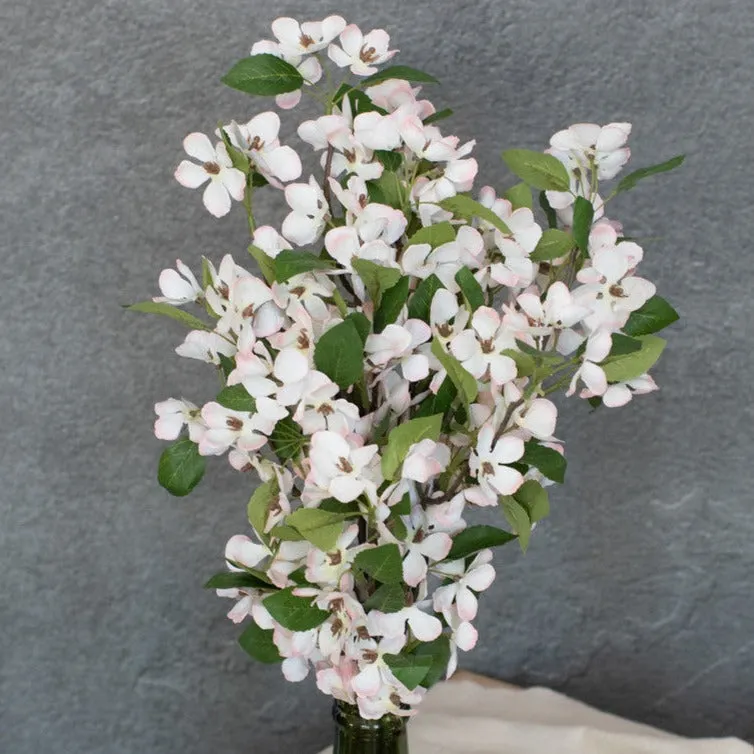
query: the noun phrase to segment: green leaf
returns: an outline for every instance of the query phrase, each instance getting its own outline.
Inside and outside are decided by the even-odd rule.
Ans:
[[[611,349],[608,355],[610,357],[615,357],[641,350],[642,346],[642,342],[635,338],[618,333],[613,333]]]
[[[615,357],[609,357],[601,366],[609,382],[624,382],[638,377],[646,373],[658,360],[666,344],[665,340],[654,335],[645,335],[638,338],[642,342],[641,350]]]
[[[354,258],[352,262],[353,267],[363,281],[372,301],[375,303],[375,307],[379,307],[383,293],[397,283],[398,280],[402,277],[400,269],[381,266],[369,260]]]
[[[183,437],[166,448],[161,455],[158,467],[158,480],[160,485],[175,496],[187,496],[201,480],[205,471],[206,462],[204,457],[199,454],[198,445],[190,440]]]
[[[408,314],[409,318],[417,318],[429,323],[431,303],[436,292],[444,286],[437,276],[433,273],[423,280],[419,284],[410,299],[408,307]]]
[[[392,583],[394,584],[382,584],[366,601],[364,605],[368,610],[375,609],[387,613],[398,612],[406,606],[406,599],[402,584]]]
[[[541,351],[521,340],[516,339],[516,344],[521,351],[526,354],[534,357],[539,362],[546,364],[560,363],[564,362],[564,358],[555,352],[547,351]]]
[[[558,229],[551,228],[544,231],[534,251],[531,253],[529,258],[533,261],[538,262],[554,260],[566,255],[574,246],[574,240],[570,234]]]
[[[558,224],[556,211],[552,208],[546,195],[545,191],[541,191],[539,195],[539,202],[540,206],[544,212],[547,219],[549,228],[552,229],[556,229]]]
[[[429,74],[420,70],[404,65],[395,65],[383,69],[363,80],[360,84],[365,88],[386,80],[397,79],[418,83],[440,83],[437,79]]]
[[[649,167],[639,169],[625,176],[619,183],[615,193],[620,193],[632,189],[641,180],[650,176],[670,171],[678,167],[684,162],[685,155],[678,155],[665,162]]]
[[[277,480],[272,480],[258,486],[252,494],[247,505],[247,514],[249,522],[261,538],[269,540],[269,536],[265,537],[264,533],[269,513],[270,505],[277,497],[279,490]]]
[[[267,284],[269,285],[276,281],[277,276],[275,259],[271,258],[264,251],[253,245],[249,245],[248,250],[257,263],[262,274]]]
[[[224,407],[235,411],[248,412],[252,413],[256,411],[256,404],[255,400],[241,383],[223,388],[216,398],[216,402]]]
[[[397,209],[403,209],[404,201],[404,186],[397,174],[385,169],[379,179],[367,181],[367,187],[369,199],[374,202],[387,205]]]
[[[460,288],[467,306],[472,313],[485,304],[485,298],[483,290],[470,269],[466,267],[462,267],[454,277]]]
[[[239,572],[225,571],[214,575],[204,584],[204,588],[209,589],[230,589],[234,588],[239,589],[251,588],[256,589],[269,589],[273,588],[270,584],[263,581],[252,574],[244,571]]]
[[[271,54],[265,53],[240,59],[221,80],[230,87],[248,94],[266,96],[282,94],[300,89],[303,85],[303,77],[293,65]]]
[[[296,275],[315,270],[332,269],[335,265],[330,260],[322,259],[309,252],[297,250],[289,250],[287,249],[280,252],[274,260],[275,270],[275,279],[280,283],[284,283]]]
[[[344,82],[340,87],[333,98],[333,104],[343,109],[342,100],[347,97],[351,107],[351,112],[353,117],[366,112],[375,111],[383,114],[387,114],[385,110],[377,106],[366,93]]]
[[[424,681],[429,671],[433,664],[432,656],[412,654],[384,654],[383,658],[395,677],[409,690],[413,690]]]
[[[347,319],[328,330],[320,338],[315,347],[314,360],[316,368],[325,374],[342,388],[348,387],[359,380],[363,375],[364,367],[363,344],[356,326],[353,321]]]
[[[279,460],[284,462],[291,459],[296,459],[300,454],[305,442],[304,436],[298,424],[291,417],[286,417],[277,422],[269,439],[271,445],[273,449],[278,456]]]
[[[499,504],[506,518],[518,536],[519,543],[523,552],[526,552],[529,543],[531,531],[531,522],[527,509],[512,496],[501,496],[499,499]]]
[[[579,195],[575,200],[572,228],[573,239],[578,247],[585,256],[588,256],[588,240],[592,225],[594,214],[594,207],[590,201]]]
[[[374,316],[374,333],[381,333],[387,325],[395,322],[404,306],[408,298],[410,282],[410,276],[402,276],[394,285],[383,292],[381,303]]]
[[[478,392],[478,387],[476,379],[463,367],[459,361],[449,353],[446,352],[440,341],[435,338],[432,343],[431,350],[446,371],[450,379],[456,387],[466,407],[476,399]]]
[[[260,188],[270,184],[269,183],[268,180],[261,174],[257,172],[253,172],[251,175],[251,183],[252,187],[256,188]]]
[[[474,525],[466,528],[453,537],[453,545],[445,560],[456,560],[468,557],[484,549],[500,546],[514,540],[516,536],[506,531],[490,525]]]
[[[277,525],[270,530],[269,535],[282,541],[304,541],[305,538],[295,529],[293,527],[285,525]]]
[[[424,125],[429,125],[452,116],[454,112],[451,108],[445,108],[430,115],[423,121]]]
[[[125,307],[127,310],[166,316],[182,323],[192,329],[210,331],[212,327],[193,315],[165,302],[143,301]]]
[[[570,191],[570,180],[565,166],[556,158],[550,155],[530,150],[515,149],[503,152],[503,159],[510,170],[521,179],[534,188],[542,190],[565,191]]]
[[[531,189],[526,183],[519,183],[509,189],[502,196],[510,202],[514,210],[523,207],[533,209],[533,201]]]
[[[424,688],[430,688],[441,680],[447,669],[450,658],[450,643],[447,635],[443,634],[433,641],[420,643],[413,653],[418,656],[428,656],[432,658],[432,664],[427,674],[421,683]]]
[[[441,430],[443,415],[437,414],[432,416],[412,419],[395,427],[388,436],[387,444],[382,453],[382,473],[386,480],[392,480],[400,468],[411,445],[425,439],[438,440]]]
[[[324,552],[334,550],[338,539],[343,531],[343,523],[346,517],[342,514],[329,512],[315,508],[300,508],[286,516],[286,524],[296,529],[305,539]]]
[[[415,418],[429,416],[437,414],[445,414],[450,408],[458,392],[458,390],[450,378],[446,377],[443,381],[436,394],[431,394],[423,400],[415,414]]]
[[[328,498],[319,502],[318,509],[321,510],[341,514],[359,514],[360,510],[358,501],[354,501],[347,503],[343,503],[334,498]]]
[[[395,172],[399,169],[403,161],[403,156],[398,152],[383,150],[375,150],[374,155],[377,159],[384,167],[387,170]]]
[[[212,285],[212,275],[211,271],[210,260],[206,257],[202,255],[201,262],[201,280],[202,288],[205,289]]]
[[[401,499],[400,502],[394,505],[390,508],[391,512],[400,515],[410,515],[412,507],[409,493],[405,493]]]
[[[476,217],[486,221],[498,229],[505,235],[511,235],[511,232],[506,224],[491,210],[470,197],[466,195],[459,194],[442,200],[438,203],[442,208],[452,213],[456,216],[469,220]]]
[[[534,480],[527,480],[523,484],[514,494],[515,499],[526,509],[529,519],[533,523],[543,519],[549,515],[549,497],[547,492],[540,483]]]
[[[364,345],[371,331],[371,324],[368,318],[361,312],[353,312],[345,317],[345,321],[349,321],[353,323],[360,338],[363,346]]]
[[[273,618],[285,628],[291,631],[306,631],[315,628],[323,623],[330,615],[329,611],[322,610],[312,604],[312,598],[295,596],[292,592],[294,588],[290,587],[279,591],[263,600],[263,604]]]
[[[520,462],[534,467],[540,471],[544,476],[553,481],[561,484],[564,482],[567,465],[567,461],[563,455],[555,450],[546,446],[540,444],[535,440],[531,440],[525,443],[525,450]]]
[[[402,582],[402,558],[397,544],[387,544],[362,550],[355,557],[353,563],[355,567],[359,569],[378,582],[385,584],[397,584]]]
[[[622,331],[631,336],[638,336],[651,334],[661,330],[679,319],[679,315],[671,305],[662,297],[656,295],[651,298],[639,309],[631,313],[627,322]]]
[[[239,637],[238,641],[243,650],[254,659],[263,663],[270,664],[279,662],[283,659],[280,655],[278,650],[273,640],[273,629],[263,629],[252,621]]]
[[[232,357],[228,357],[221,353],[218,353],[219,364],[219,368],[226,381],[230,374],[236,367],[235,359]]]
[[[536,368],[536,363],[535,358],[531,355],[515,349],[504,349],[501,353],[514,360],[516,364],[518,377],[526,377],[532,375]]]
[[[456,240],[456,231],[454,227],[451,223],[446,221],[421,228],[408,239],[407,246],[422,244],[428,244],[433,248]]]

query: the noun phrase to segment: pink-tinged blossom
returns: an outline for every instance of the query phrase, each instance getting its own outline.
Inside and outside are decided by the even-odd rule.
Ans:
[[[171,441],[178,438],[184,426],[188,426],[189,438],[194,442],[199,442],[206,428],[198,407],[189,401],[170,398],[164,401],[157,402],[154,407],[157,418],[154,424],[154,433],[158,439]]]
[[[207,426],[207,430],[203,435],[199,444],[200,455],[220,455],[233,446],[237,446],[240,450],[251,451],[258,450],[267,442],[267,438],[272,432],[276,423],[287,415],[287,411],[273,400],[261,396],[256,398],[256,412],[252,414],[248,412],[236,411],[225,407],[215,402],[206,403],[202,410],[202,417]]]
[[[614,178],[630,157],[630,149],[625,146],[631,131],[631,123],[609,123],[601,128],[598,124],[586,123],[575,124],[554,134],[550,141],[552,154],[565,161],[572,171],[576,168],[583,170],[595,165],[599,179],[606,180]]]
[[[602,329],[597,331],[588,338],[583,356],[582,364],[574,374],[566,395],[570,396],[574,393],[579,380],[586,386],[590,396],[601,396],[607,390],[607,380],[604,370],[599,365],[608,355],[612,346],[612,337],[610,331]]]
[[[419,345],[430,339],[431,335],[430,327],[423,321],[416,319],[409,319],[402,326],[393,324],[387,325],[380,334],[370,334],[367,338],[365,345],[365,351],[371,363],[377,366],[384,367],[391,363],[395,365],[400,364],[404,378],[414,383],[425,378],[429,375],[429,362],[426,355],[414,352]]]
[[[515,423],[529,435],[541,440],[551,440],[554,433],[557,421],[557,408],[550,400],[543,398],[536,398],[515,411],[512,418]]]
[[[282,230],[283,235],[292,243],[298,246],[314,243],[321,235],[325,226],[325,219],[329,211],[326,199],[314,176],[311,176],[308,183],[297,183],[289,184],[285,189],[285,197],[291,211],[283,221]]]
[[[401,474],[403,478],[410,479],[425,485],[432,478],[443,472],[446,468],[450,460],[450,448],[445,444],[436,442],[430,439],[424,439],[418,443],[412,444],[403,462]]]
[[[263,343],[257,341],[251,328],[244,328],[238,340],[238,351],[235,358],[236,366],[228,375],[227,382],[229,386],[242,384],[252,397],[269,396],[278,391],[278,386],[271,378],[273,367],[272,359]]]
[[[493,427],[486,424],[479,432],[476,446],[469,457],[469,470],[476,479],[479,487],[467,489],[466,496],[469,501],[479,505],[496,505],[499,495],[512,495],[523,482],[523,477],[520,472],[508,465],[520,460],[524,452],[524,444],[520,437],[505,435],[495,441]]]
[[[217,365],[220,365],[220,355],[231,358],[236,352],[236,346],[225,337],[217,333],[200,330],[189,331],[183,342],[174,351],[180,356],[194,359]]]
[[[366,88],[365,92],[374,104],[390,113],[402,108],[424,120],[435,111],[435,107],[427,100],[418,100],[417,97],[422,87],[412,87],[410,83],[404,80],[396,79],[389,79]]]
[[[175,178],[184,187],[195,189],[210,181],[203,194],[203,202],[208,211],[217,218],[227,215],[231,207],[231,197],[240,202],[244,196],[246,181],[244,173],[232,166],[232,162],[223,143],[219,141],[214,148],[208,137],[201,133],[192,133],[185,138],[183,144],[186,153],[199,162],[183,160],[175,170]]]
[[[357,702],[360,716],[365,719],[378,719],[386,715],[409,717],[415,715],[417,711],[415,707],[422,701],[425,691],[420,685],[415,690],[407,690],[402,684],[392,685],[383,685],[375,696],[367,697],[358,697]]]
[[[339,35],[340,46],[333,43],[328,47],[328,57],[340,68],[350,67],[352,74],[359,76],[369,76],[377,72],[376,66],[384,63],[391,59],[399,50],[389,50],[390,37],[383,29],[376,29],[364,35],[356,25],[350,23]]]
[[[253,234],[253,245],[260,249],[269,257],[275,259],[281,251],[292,249],[292,245],[271,226],[261,226],[256,228]]]
[[[475,627],[468,621],[463,620],[459,617],[457,609],[453,607],[443,612],[445,620],[451,629],[450,644],[450,648],[451,652],[446,675],[448,679],[455,673],[458,663],[458,650],[466,652],[471,650],[475,647],[478,640],[478,633]]]
[[[309,582],[341,590],[348,591],[353,588],[353,578],[351,574],[351,564],[358,550],[354,549],[349,549],[358,537],[358,524],[352,524],[338,538],[334,548],[326,553],[313,547],[308,554],[306,568],[306,577]]]
[[[163,270],[159,277],[159,286],[162,296],[153,298],[153,302],[166,303],[177,306],[198,301],[203,297],[203,290],[190,268],[179,259],[175,261],[177,270],[170,268]]]
[[[515,348],[515,340],[503,326],[499,315],[495,310],[488,307],[479,307],[472,317],[471,324],[473,329],[466,330],[454,337],[450,344],[450,350],[454,357],[459,360],[467,371],[478,379],[490,379],[497,385],[502,385],[516,378],[517,372],[515,361],[501,352],[506,349]]]
[[[317,686],[322,693],[332,696],[336,699],[351,704],[356,704],[356,698],[351,687],[351,681],[358,672],[358,667],[355,661],[342,657],[331,666],[318,670],[316,678]]]
[[[237,571],[246,568],[256,568],[262,560],[271,555],[270,550],[264,545],[253,542],[248,536],[242,535],[234,535],[228,540],[225,550],[225,558],[231,569]]]
[[[345,399],[335,397],[340,391],[339,386],[322,373],[317,371],[311,371],[308,376],[306,384],[302,392],[302,397],[293,416],[294,420],[300,425],[305,434],[310,435],[320,431],[330,430],[345,437],[352,430],[359,417],[358,407]]]
[[[641,376],[625,382],[610,384],[601,396],[603,404],[608,407],[619,407],[628,403],[632,398],[634,394],[640,395],[655,391],[659,389],[653,378],[648,373]],[[588,398],[596,396],[590,390],[586,389],[581,392],[580,396],[583,398]]]
[[[302,306],[306,309],[313,322],[320,326],[331,319],[331,314],[327,304],[324,299],[331,297],[335,288],[334,284],[325,274],[315,272],[313,273],[304,273],[294,276],[284,283],[273,283],[272,288],[274,299],[278,306],[291,316]]]
[[[410,587],[416,587],[426,579],[428,571],[428,562],[439,562],[447,556],[452,546],[452,539],[447,533],[441,532],[427,533],[423,528],[418,528],[413,532],[409,532],[408,538],[403,544],[406,551],[402,565],[403,579]]]
[[[433,641],[442,633],[442,625],[438,618],[424,611],[422,607],[427,607],[428,603],[418,603],[395,612],[387,613],[374,610],[368,615],[375,632],[391,639],[405,640],[406,625],[416,639],[424,642]]]
[[[247,123],[239,124],[234,121],[224,128],[232,144],[246,155],[256,170],[275,186],[280,187],[279,181],[288,182],[301,176],[302,168],[299,156],[291,147],[281,145],[278,138],[280,126],[280,119],[276,112],[268,111],[253,116]]]
[[[493,553],[489,550],[481,550],[465,571],[463,561],[455,561],[438,567],[438,571],[450,577],[455,579],[454,583],[438,587],[433,596],[434,609],[438,612],[447,612],[454,606],[461,621],[472,621],[477,615],[478,604],[476,594],[485,590],[491,585],[495,577],[495,571],[491,563]]]
[[[361,447],[351,443],[340,435],[331,431],[321,431],[312,435],[309,457],[311,462],[311,468],[306,480],[307,486],[302,497],[305,501],[334,497],[341,502],[350,502],[356,499],[369,488],[374,488],[373,467],[378,448],[375,444]]]
[[[346,22],[340,15],[331,15],[320,21],[309,21],[300,23],[293,18],[285,17],[278,17],[272,24],[272,32],[277,39],[282,53],[286,56],[303,56],[315,53],[326,48],[346,27]]]

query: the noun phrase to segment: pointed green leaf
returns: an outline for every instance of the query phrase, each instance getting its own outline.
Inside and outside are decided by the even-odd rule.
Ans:
[[[409,318],[417,318],[429,323],[431,303],[437,290],[445,287],[435,274],[431,274],[420,283],[409,300],[408,311]]]
[[[274,587],[250,573],[243,571],[226,571],[214,575],[204,584],[204,588],[209,589],[265,589],[269,590]]]
[[[530,255],[530,259],[535,262],[550,261],[561,257],[569,253],[574,245],[574,240],[569,233],[556,229],[546,229],[543,233],[535,249]]]
[[[577,196],[575,201],[572,228],[572,233],[575,243],[585,256],[588,256],[588,241],[592,225],[594,214],[594,207],[590,201],[581,196]]]
[[[551,229],[556,229],[558,224],[556,211],[553,209],[548,200],[545,191],[541,191],[539,195],[539,202],[540,206],[544,212],[548,222],[548,227]]]
[[[343,523],[346,517],[342,514],[329,512],[315,508],[299,508],[287,516],[285,520],[287,525],[296,529],[305,539],[324,552],[328,552],[335,549],[337,540],[343,531]]]
[[[519,183],[509,189],[502,196],[510,202],[514,210],[523,207],[533,209],[533,201],[531,188],[525,183]]]
[[[180,322],[192,329],[208,331],[212,330],[212,327],[193,315],[166,302],[143,301],[124,307],[128,310],[165,316]]]
[[[292,65],[272,54],[265,53],[247,57],[238,61],[222,79],[223,83],[230,87],[249,94],[266,96],[282,94],[300,89],[304,82],[301,73]]]
[[[403,609],[406,605],[406,599],[403,586],[397,583],[383,584],[365,601],[364,605],[367,610],[375,609],[387,613],[397,612]]]
[[[429,416],[437,414],[445,414],[450,408],[458,392],[458,390],[449,377],[445,377],[436,394],[431,394],[421,402],[415,414],[415,418]]]
[[[445,108],[430,115],[423,121],[424,125],[429,125],[437,122],[452,116],[454,112],[451,108]]]
[[[247,652],[253,659],[263,663],[270,664],[282,661],[282,658],[273,640],[273,629],[262,629],[252,620],[240,636],[238,641],[243,650]]]
[[[467,306],[471,313],[475,312],[480,307],[485,305],[485,298],[484,293],[479,283],[474,276],[473,272],[468,267],[462,267],[454,277],[460,288]]]
[[[456,240],[456,230],[452,224],[446,221],[421,228],[408,239],[407,246],[422,244],[428,244],[433,248]]]
[[[567,461],[563,455],[555,450],[546,446],[542,445],[535,440],[531,440],[525,443],[525,450],[520,462],[534,467],[540,471],[544,476],[553,481],[561,484],[564,482],[567,465]]]
[[[277,455],[280,461],[284,461],[298,458],[305,443],[305,438],[298,424],[291,417],[287,417],[277,422],[269,439],[270,444]]]
[[[501,353],[514,360],[516,364],[518,377],[526,377],[532,375],[536,368],[536,362],[534,357],[519,350],[513,349],[504,349]]]
[[[425,688],[430,688],[440,681],[445,674],[447,670],[450,658],[450,643],[447,635],[443,634],[433,641],[420,643],[418,647],[413,651],[416,656],[428,656],[432,658],[432,664],[421,684]]]
[[[684,162],[685,155],[678,155],[665,162],[649,167],[639,169],[629,174],[622,179],[618,185],[615,193],[620,193],[634,188],[637,183],[645,178],[672,170],[678,167]]]
[[[261,538],[265,538],[264,532],[268,517],[271,503],[277,499],[279,490],[277,480],[272,480],[258,486],[251,496],[247,506],[247,514],[249,522]]]
[[[431,350],[446,371],[450,379],[456,387],[462,399],[467,406],[476,399],[478,392],[478,387],[476,379],[464,368],[458,360],[445,350],[440,340],[434,339],[432,343]]]
[[[516,501],[526,509],[530,521],[534,523],[541,520],[549,515],[549,497],[547,492],[540,483],[534,480],[527,480],[523,484],[514,494]]]
[[[527,551],[531,533],[531,521],[528,513],[525,507],[512,496],[501,496],[499,499],[499,504],[502,509],[504,514],[514,531],[518,536],[520,546],[523,552]]]
[[[514,534],[490,525],[474,525],[466,528],[453,537],[453,545],[445,560],[456,560],[468,557],[484,549],[501,546],[517,538]]]
[[[679,315],[671,305],[661,297],[656,295],[651,298],[639,309],[631,313],[626,324],[622,329],[627,335],[634,336],[646,335],[658,332],[679,319]]]
[[[370,296],[376,307],[379,307],[384,292],[388,289],[395,285],[402,275],[400,269],[381,266],[375,263],[370,260],[354,258],[352,262],[353,267],[363,282]]]
[[[158,483],[174,496],[187,496],[201,480],[205,471],[206,461],[204,457],[200,455],[197,444],[186,438],[178,440],[164,450],[160,458],[158,469]]]
[[[364,367],[363,344],[354,322],[346,319],[328,330],[321,336],[315,347],[314,360],[316,368],[327,375],[332,380],[342,388],[346,388],[358,381],[363,375]]]
[[[268,536],[284,541],[304,541],[305,538],[295,529],[293,527],[285,525],[277,525],[271,529]]]
[[[271,258],[263,251],[252,244],[247,248],[250,254],[258,264],[260,271],[266,282],[269,285],[276,281],[276,268],[275,259]]]
[[[398,152],[383,150],[374,150],[374,156],[384,167],[387,170],[395,172],[399,169],[403,161],[403,156]]]
[[[299,274],[316,270],[332,269],[335,265],[332,261],[320,258],[312,253],[305,251],[287,249],[280,252],[274,260],[275,272],[275,277],[278,283],[282,283]]]
[[[400,551],[396,544],[387,544],[360,551],[354,559],[354,566],[365,573],[376,581],[386,584],[397,584],[403,581],[402,569],[402,559]]]
[[[312,597],[299,597],[292,594],[293,588],[289,587],[271,595],[263,600],[263,604],[273,618],[285,628],[291,631],[305,631],[315,628],[323,623],[330,615],[329,611],[322,610],[312,604]]]
[[[371,329],[371,324],[368,318],[362,312],[353,312],[345,317],[345,321],[349,321],[353,323],[360,338],[363,346],[365,344]]]
[[[382,453],[382,472],[386,480],[392,480],[400,468],[411,445],[425,439],[438,440],[440,435],[443,417],[441,413],[431,416],[412,419],[395,427],[388,436],[387,444]]]
[[[530,150],[515,149],[503,152],[503,159],[510,170],[521,179],[534,188],[542,190],[565,191],[570,191],[570,181],[568,173],[564,165],[556,158],[550,155]]]
[[[424,681],[433,663],[432,657],[427,655],[407,654],[384,654],[383,658],[395,677],[409,690],[413,690]]]
[[[249,158],[240,150],[233,145],[225,129],[226,128],[219,127],[221,138],[225,146],[233,167],[248,175],[251,170]]]
[[[395,322],[406,303],[408,298],[410,282],[410,276],[402,276],[394,285],[386,290],[382,295],[381,303],[374,316],[374,333],[381,333],[387,325]]]
[[[231,410],[252,413],[256,411],[256,404],[255,400],[241,383],[223,388],[216,398],[216,402],[222,406]]]
[[[387,205],[397,209],[403,209],[405,198],[405,189],[403,184],[397,174],[391,171],[384,170],[379,179],[367,181],[367,188],[370,201]]]
[[[498,229],[505,235],[511,235],[511,232],[506,224],[490,209],[481,204],[467,195],[460,194],[455,196],[447,198],[438,202],[439,206],[448,211],[453,213],[454,216],[463,218],[469,220],[476,217],[486,221]]]
[[[638,377],[646,373],[658,360],[666,344],[665,340],[653,335],[645,335],[638,338],[642,344],[640,350],[623,355],[608,358],[601,366],[609,382],[624,382]]]
[[[386,80],[394,79],[398,79],[416,83],[440,83],[437,79],[429,74],[420,70],[404,65],[395,65],[383,69],[363,80],[360,84],[365,88]]]

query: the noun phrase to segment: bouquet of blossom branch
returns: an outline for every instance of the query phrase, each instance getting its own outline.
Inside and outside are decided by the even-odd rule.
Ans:
[[[289,111],[307,94],[323,106],[325,114],[299,124],[298,137],[320,155],[321,174],[299,183],[302,164],[295,150],[278,142],[280,118],[273,110],[218,127],[214,141],[199,132],[188,135],[176,178],[186,188],[203,188],[204,206],[219,218],[238,200],[248,215],[251,255],[261,274],[253,274],[227,254],[218,266],[202,258],[201,283],[183,262],[159,275],[160,297],[131,308],[173,317],[191,329],[176,353],[216,366],[224,385],[215,399],[201,406],[175,397],[156,404],[155,435],[172,442],[159,461],[159,482],[175,495],[187,495],[203,477],[206,457],[226,454],[236,470],[250,474],[249,533],[232,536],[225,549],[226,570],[208,581],[220,596],[232,599],[231,621],[248,623],[239,643],[261,662],[281,662],[286,679],[300,682],[313,668],[318,688],[370,718],[412,714],[427,688],[456,669],[457,652],[474,648],[478,595],[493,582],[492,548],[516,540],[525,551],[534,525],[548,514],[548,486],[563,481],[566,466],[551,395],[562,390],[596,406],[616,407],[658,388],[649,373],[666,343],[655,334],[679,316],[637,271],[644,252],[606,212],[612,199],[646,177],[680,165],[682,157],[628,174],[606,195],[601,182],[614,179],[629,159],[629,123],[578,124],[555,133],[546,152],[507,150],[502,159],[521,181],[499,196],[491,186],[472,193],[478,163],[470,156],[475,142],[444,134],[437,124],[452,111],[437,111],[415,85],[436,83],[429,74],[404,66],[385,66],[395,54],[383,29],[364,33],[337,15],[316,23],[280,18],[271,25],[275,41],[262,40],[224,76],[225,84],[249,94],[274,96],[278,107]],[[254,193],[279,189],[291,209],[279,230],[256,222]],[[468,523],[477,506],[499,508],[502,527]],[[540,220],[534,215],[532,189],[537,191]],[[181,309],[195,303],[201,317]]]

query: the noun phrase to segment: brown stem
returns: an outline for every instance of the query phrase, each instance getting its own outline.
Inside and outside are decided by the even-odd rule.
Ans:
[[[328,144],[324,169],[323,191],[330,213],[331,217],[334,217],[334,211],[332,203],[332,193],[329,181],[332,165],[334,150],[332,144]]]

